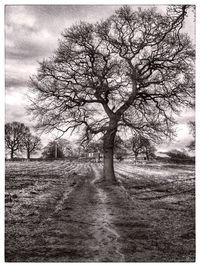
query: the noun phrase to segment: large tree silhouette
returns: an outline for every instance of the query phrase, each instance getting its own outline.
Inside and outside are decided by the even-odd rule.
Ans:
[[[116,11],[111,17],[99,23],[93,24],[82,22],[65,30],[59,43],[59,47],[51,58],[40,63],[40,67],[37,75],[32,77],[30,82],[34,95],[30,109],[29,109],[38,121],[38,127],[48,132],[55,129],[60,130],[64,133],[69,130],[77,129],[84,132],[84,140],[90,140],[94,135],[103,134],[104,164],[104,179],[112,183],[116,181],[114,172],[113,159],[114,140],[117,132],[127,127],[131,128],[134,132],[151,137],[170,135],[172,131],[171,127],[174,123],[173,114],[178,113],[181,105],[190,105],[194,88],[194,79],[193,62],[195,53],[188,35],[183,33],[182,28],[189,6],[182,5],[169,7],[165,14],[160,14],[155,8],[132,11],[130,7],[125,6]]]

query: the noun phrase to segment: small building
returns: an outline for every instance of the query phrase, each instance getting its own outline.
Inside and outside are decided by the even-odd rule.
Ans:
[[[95,162],[100,162],[103,157],[103,154],[99,152],[89,152],[87,156],[88,156],[89,159]]]

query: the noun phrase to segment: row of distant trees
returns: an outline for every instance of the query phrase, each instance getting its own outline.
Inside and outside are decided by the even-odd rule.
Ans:
[[[11,123],[6,123],[5,128],[5,141],[6,149],[9,153],[12,161],[17,152],[26,152],[27,159],[30,159],[31,155],[36,153],[42,149],[41,139],[37,136],[32,134],[30,128],[23,123],[17,122],[16,121]],[[85,147],[84,147],[78,151],[74,151],[74,149],[68,141],[64,139],[62,139],[55,141],[50,141],[47,146],[43,147],[42,158],[63,158],[67,155],[72,155],[76,154],[80,155],[81,151],[85,153],[94,152],[99,152],[103,153],[103,141],[101,140],[97,142],[91,142]],[[136,160],[138,155],[142,153],[146,153],[146,158],[148,159],[155,153],[155,149],[147,138],[138,135],[126,141],[122,140],[120,136],[117,136],[115,142],[115,150],[114,152],[117,159],[121,160],[127,155],[127,151],[131,149],[134,153]]]
[[[41,139],[37,136],[31,133],[31,132],[30,128],[23,123],[18,122],[14,121],[16,122],[6,123],[5,126],[5,142],[6,150],[10,155],[10,159],[13,160],[16,155],[20,152],[22,153],[26,153],[27,160],[31,158],[31,155],[35,154],[40,151],[41,151],[42,147]],[[58,141],[50,141],[47,146],[44,147],[42,153],[42,157],[45,158],[62,158],[71,153],[71,147],[67,141],[68,140],[61,139]]]
[[[194,149],[193,145],[196,141],[192,140],[189,145],[184,148],[186,149],[181,150],[177,149],[173,149],[166,152],[162,152],[159,154],[165,154],[165,156],[161,157],[156,155],[156,151],[155,144],[147,137],[138,134],[126,140],[123,140],[118,134],[115,139],[115,143],[114,154],[116,159],[120,161],[128,157],[133,153],[134,155],[135,160],[138,160],[140,156],[141,157],[147,160],[155,159],[156,158],[162,160],[160,159],[166,160],[172,162],[191,161],[194,157],[189,156],[188,154],[188,150],[190,151],[194,151]],[[103,141],[101,138],[100,140],[91,142],[81,151],[87,153],[92,152],[96,153],[98,152],[103,153]],[[165,157],[168,156],[167,158]]]
[[[145,155],[146,159],[148,160],[153,157],[155,157],[155,152],[156,150],[151,141],[147,138],[139,134],[126,140],[124,140],[118,135],[116,136],[115,141],[114,148],[114,152],[115,158],[121,161],[122,160],[130,154],[130,152],[133,152],[136,160],[137,160],[138,156],[142,154]],[[98,152],[103,153],[103,141],[101,138],[100,140],[95,142],[95,141],[89,143],[84,149],[85,152]]]
[[[43,158],[50,159],[60,158],[71,157],[77,156],[78,154],[77,148],[74,146],[72,146],[71,142],[65,139],[58,139],[56,140],[50,141],[43,149],[42,156]]]
[[[12,161],[17,152],[26,152],[27,159],[30,159],[31,155],[36,153],[42,150],[42,158],[50,159],[70,157],[79,157],[91,152],[97,153],[103,153],[103,140],[93,141],[89,142],[86,146],[80,146],[80,144],[76,146],[72,145],[68,140],[64,139],[60,139],[51,141],[42,149],[42,148],[41,139],[37,136],[32,134],[29,127],[19,122],[13,122],[11,123],[6,123],[5,128],[5,139],[6,149],[10,154],[11,161]],[[152,141],[147,137],[138,134],[133,136],[126,140],[123,140],[118,134],[115,139],[114,152],[116,159],[121,161],[126,157],[133,151],[136,161],[141,154],[148,160],[155,158],[155,154],[156,150],[154,145]],[[173,160],[176,159],[188,159],[187,153],[177,150],[173,150],[165,153]],[[194,150],[194,141],[191,141],[187,148],[190,150]],[[192,132],[193,130],[193,136],[195,135],[194,126],[191,121],[190,126]]]
[[[48,159],[55,158],[63,158],[74,153],[74,151],[72,151],[72,147],[70,143],[66,139],[62,139],[51,141],[44,147],[42,147],[41,139],[37,136],[31,133],[30,128],[23,123],[15,121],[13,122],[5,124],[5,144],[6,150],[9,154],[12,161],[19,153],[26,153],[27,160],[31,158],[31,156],[42,150],[41,156]]]

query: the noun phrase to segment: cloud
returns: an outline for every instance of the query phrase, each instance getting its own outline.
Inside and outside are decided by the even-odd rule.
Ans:
[[[8,88],[8,91],[13,89],[13,88],[17,89],[16,88],[24,86],[26,83],[27,82],[26,79],[23,78],[19,79],[11,77],[6,77],[5,84],[6,88]]]
[[[26,107],[27,103],[28,100],[26,95],[27,93],[27,88],[21,87],[17,88],[20,90],[16,91],[15,88],[16,87],[11,87],[12,89],[6,94],[5,99],[5,106],[6,122],[18,121],[27,124],[28,126],[33,125],[33,121],[31,120],[30,116],[27,115]]]
[[[38,60],[45,57],[49,56],[55,48],[57,43],[57,39],[52,38],[51,34],[46,30],[42,29],[35,29],[35,31],[30,30],[29,28],[25,29],[23,26],[17,27],[14,26],[12,32],[8,33],[7,34],[7,40],[8,44],[6,50],[6,58],[8,59],[25,60]],[[17,36],[14,40],[10,41],[13,36],[15,36],[15,32],[19,32]]]
[[[6,6],[6,23],[5,27],[6,33],[6,59],[29,60],[39,60],[52,54],[52,52],[56,49],[57,45],[58,39],[65,28],[82,19],[93,22],[103,17],[109,16],[115,8],[113,5],[106,8],[102,6],[39,6]]]
[[[11,104],[25,105],[27,102],[27,95],[26,97],[27,92],[27,88],[23,87],[19,87],[19,90],[17,91],[16,92],[15,87],[11,87],[11,89],[8,95],[7,93],[5,97],[5,102],[6,104],[10,104],[13,105]]]
[[[185,149],[188,144],[193,140],[193,137],[191,133],[190,132],[189,125],[188,127],[187,123],[180,123],[175,126],[176,134],[176,138],[175,136],[174,140],[168,141],[163,142],[163,144],[161,144],[156,148],[160,151],[167,151],[175,149]]]
[[[21,121],[29,125],[33,125],[32,120],[27,116],[25,108],[26,102],[25,95],[28,91],[27,83],[29,76],[35,73],[38,67],[37,61],[39,61],[52,55],[53,51],[57,48],[58,40],[65,28],[69,27],[73,24],[85,20],[92,23],[108,17],[120,6],[102,5],[32,5],[34,6],[28,5],[22,6],[18,5],[14,6],[8,5],[5,10],[5,34],[6,56],[6,79],[5,83],[6,89],[6,121],[11,121],[16,120]],[[190,137],[189,133],[183,129],[184,135],[180,135],[178,130],[179,137],[172,144],[172,146],[181,146],[185,143],[187,143]],[[178,123],[186,126],[188,120],[194,119],[194,112],[185,112],[182,116],[177,118]],[[188,19],[184,29],[194,38],[194,25],[192,20]],[[163,6],[158,6],[159,11],[166,8]],[[133,9],[137,9],[137,6],[133,6]]]
[[[6,122],[10,122],[17,121],[24,123],[27,125],[31,125],[30,120],[26,114],[26,110],[25,109],[22,105],[14,104],[6,104]]]
[[[29,78],[31,74],[35,74],[38,66],[38,63],[34,61],[33,61],[31,65],[31,62],[26,62],[18,60],[10,59],[6,61],[5,76],[5,84],[6,94],[9,94],[13,92],[23,93],[25,92],[21,89],[24,88],[28,88],[28,84]]]
[[[5,28],[6,38],[6,59],[27,60],[37,60],[44,57],[49,55],[54,47],[56,47],[57,40],[51,33],[51,28],[49,27],[44,28],[36,16],[30,14],[28,7],[22,6],[6,6],[6,24]]]
[[[190,109],[191,110],[189,110],[186,112],[182,114],[181,115],[178,120],[179,123],[188,123],[190,121],[194,121],[195,119],[195,111]]]
[[[190,121],[194,121],[195,119],[195,110],[191,108],[185,108],[181,110],[179,115],[174,116],[175,118],[177,123],[180,124],[186,124]]]
[[[6,6],[5,18],[6,52],[6,70],[5,85],[7,94],[14,91],[20,92],[20,87],[27,87],[27,81],[29,80],[29,76],[35,73],[38,66],[37,62],[52,55],[53,51],[57,48],[58,39],[61,33],[65,28],[82,19],[84,20],[95,21],[102,17],[106,17],[110,15],[116,7],[112,6],[105,7],[103,6],[74,6],[70,5],[64,6],[44,6],[40,5],[30,6],[10,6]]]

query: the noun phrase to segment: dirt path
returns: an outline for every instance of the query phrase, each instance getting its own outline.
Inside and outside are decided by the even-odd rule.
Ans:
[[[121,249],[120,236],[114,226],[112,216],[113,216],[109,199],[109,196],[106,191],[98,184],[98,180],[102,179],[101,172],[94,164],[92,167],[94,175],[94,179],[92,180],[92,184],[97,192],[98,205],[94,217],[96,222],[94,232],[100,248],[99,253],[99,258],[97,258],[97,261],[106,261],[104,260],[110,261],[125,262],[125,255],[121,253]]]
[[[73,262],[121,262],[125,261],[125,257],[121,252],[120,236],[117,232],[112,221],[112,216],[111,201],[105,189],[98,184],[98,181],[101,177],[101,172],[94,164],[88,167],[87,176],[81,177],[76,187],[71,192],[67,191],[56,207],[56,212],[48,221],[52,227],[48,227],[49,237],[47,233],[45,234],[47,242],[52,239],[52,234],[56,230],[62,238],[57,240],[50,252],[46,253],[44,260],[49,261],[58,261],[65,262],[69,261]]]
[[[68,183],[63,183],[59,186],[57,186],[58,192],[51,190],[38,196],[34,198],[34,202],[37,198],[37,205],[31,207],[32,211],[30,217],[25,214],[21,214],[21,224],[17,221],[15,228],[6,229],[9,234],[6,239],[7,246],[6,253],[6,261],[51,262],[85,262],[83,261],[97,262],[112,261],[117,262],[126,261],[121,250],[120,236],[113,224],[111,199],[105,189],[99,185],[98,181],[101,176],[101,172],[96,165],[85,164],[85,175],[79,175],[74,174],[74,182]],[[39,207],[43,199],[43,206]]]

